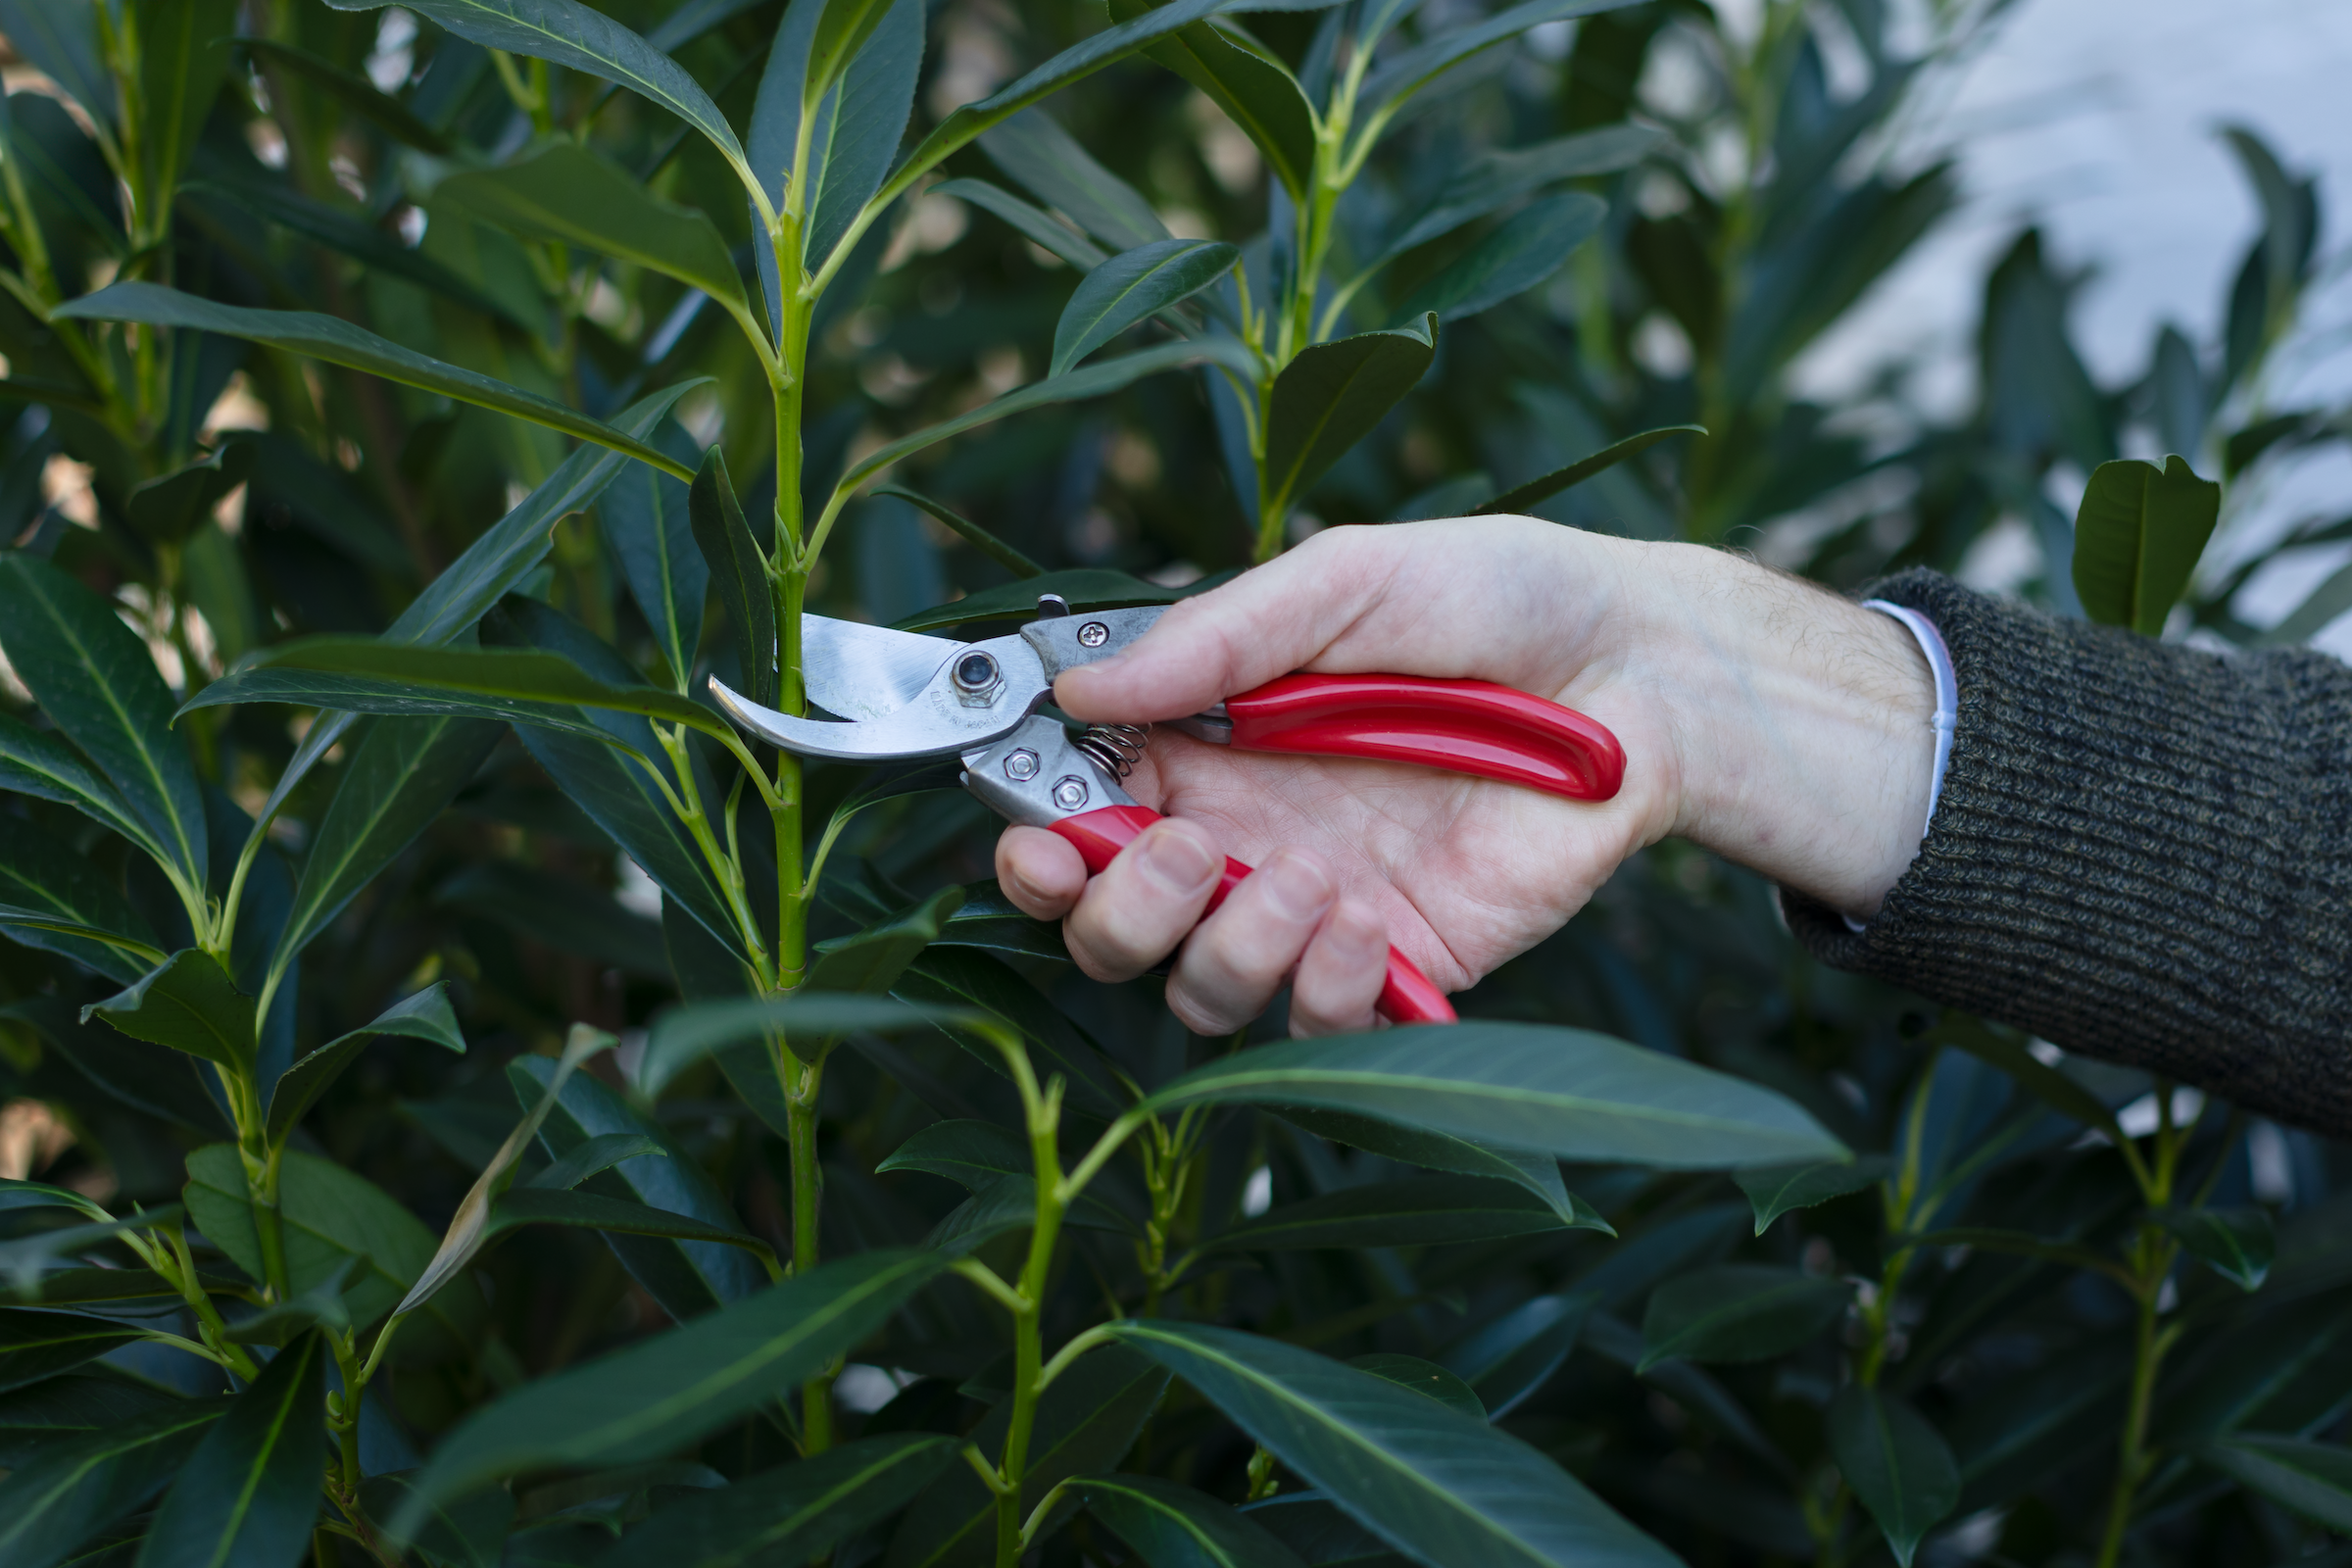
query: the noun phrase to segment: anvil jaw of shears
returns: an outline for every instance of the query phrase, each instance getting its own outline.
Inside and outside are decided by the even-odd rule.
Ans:
[[[1101,725],[1074,741],[1056,718],[1039,712],[1061,671],[1113,656],[1144,635],[1164,612],[1160,607],[1073,613],[1052,595],[1040,602],[1040,617],[1009,636],[963,644],[812,615],[803,616],[804,676],[810,698],[846,723],[794,717],[753,703],[713,679],[710,690],[738,725],[794,754],[872,763],[956,756],[964,787],[1010,822],[1047,828],[1076,846],[1093,875],[1159,817],[1119,787],[1141,751],[1144,729]],[[1173,725],[1198,738],[1241,749],[1402,761],[1506,782],[1579,801],[1613,797],[1625,767],[1622,749],[1607,728],[1555,703],[1490,683],[1376,674],[1295,674],[1280,678]],[[1392,948],[1379,1010],[1394,1023],[1453,1021],[1453,1008],[1409,960]],[[1230,858],[1207,907],[1217,907],[1251,868]]]

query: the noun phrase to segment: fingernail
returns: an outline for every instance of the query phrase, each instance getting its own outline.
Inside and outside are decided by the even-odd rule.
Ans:
[[[1151,833],[1145,847],[1142,862],[1153,879],[1172,892],[1188,896],[1196,892],[1214,875],[1216,864],[1212,856],[1188,833],[1170,829]]]
[[[1303,922],[1318,919],[1330,906],[1335,892],[1330,878],[1320,865],[1306,857],[1280,851],[1254,874],[1265,883],[1268,899],[1277,912],[1289,918]]]

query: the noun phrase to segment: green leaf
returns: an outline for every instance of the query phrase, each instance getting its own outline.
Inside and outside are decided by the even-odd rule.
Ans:
[[[914,1134],[874,1168],[877,1174],[907,1168],[943,1176],[976,1192],[1006,1174],[1033,1174],[1033,1154],[1023,1135],[994,1123],[968,1119],[941,1121]]]
[[[1118,1346],[1084,1355],[1049,1385],[1037,1399],[1021,1500],[1024,1518],[1061,1481],[1113,1470],[1133,1446],[1168,1385],[1168,1373],[1150,1358]],[[994,1562],[995,1498],[966,1465],[948,1468],[913,1501],[890,1542],[883,1568],[982,1568]],[[1010,1422],[1012,1400],[1005,1398],[978,1423],[966,1439],[986,1456],[1001,1456]]]
[[[599,516],[630,591],[650,628],[677,689],[685,692],[694,670],[702,634],[710,574],[690,524],[688,487],[669,476],[636,466],[623,475],[599,503]],[[672,439],[657,443],[692,455],[691,441],[673,423],[663,433]]]
[[[114,1423],[86,1437],[46,1443],[38,1456],[0,1482],[0,1558],[15,1568],[52,1568],[110,1524],[134,1510],[179,1472],[212,1427],[232,1404],[228,1399],[173,1400],[160,1408]]]
[[[805,990],[774,998],[751,998],[691,1004],[665,1010],[654,1019],[637,1071],[637,1091],[648,1101],[655,1100],[677,1075],[704,1056],[740,1042],[764,1039],[773,1031],[783,1037],[825,1038],[855,1031],[891,1032],[953,1019],[970,1020],[972,1014],[875,995],[836,994]]]
[[[62,1376],[0,1397],[0,1469],[21,1470],[53,1450],[53,1446],[73,1443],[180,1402],[172,1396],[135,1382],[106,1376],[78,1373]]]
[[[368,78],[286,42],[263,36],[239,34],[232,40],[237,47],[272,62],[317,86],[398,141],[438,157],[448,157],[454,150],[453,142],[399,101],[377,89]]]
[[[252,215],[360,261],[371,270],[404,278],[474,311],[508,320],[527,332],[542,329],[523,313],[418,249],[412,249],[378,227],[285,188],[256,180],[191,182],[189,193],[230,202]]]
[[[159,1509],[139,1557],[139,1568],[220,1568],[221,1564],[289,1565],[301,1560],[320,1505],[319,1479],[326,1448],[323,1410],[325,1349],[318,1335],[311,1333],[277,1354],[198,1444]]]
[[[573,69],[632,90],[670,111],[702,132],[749,184],[753,182],[738,140],[711,99],[685,71],[636,33],[575,0],[417,0],[403,4],[459,36],[491,49],[507,50]],[[365,12],[377,9],[380,0],[326,0],[334,9]]]
[[[1275,379],[1266,439],[1265,487],[1277,507],[1304,495],[1328,468],[1373,429],[1420,380],[1435,354],[1438,321],[1431,317],[1421,328],[1368,332],[1311,346],[1299,352]]]
[[[1074,1489],[1088,1509],[1135,1553],[1136,1561],[1151,1568],[1303,1568],[1298,1556],[1257,1524],[1214,1498],[1190,1488],[1152,1476],[1120,1474],[1082,1482]]]
[[[207,458],[172,473],[143,482],[131,490],[124,504],[124,513],[138,533],[150,543],[180,544],[208,519],[215,506],[251,475],[256,450],[250,442],[230,442]]]
[[[1544,24],[1617,10],[1639,0],[1528,0],[1470,25],[1443,30],[1419,44],[1393,54],[1365,79],[1357,99],[1367,120],[1384,112],[1394,113],[1396,107],[1448,71],[1497,43]]]
[[[491,1218],[492,1203],[508,1183],[510,1170],[532,1142],[571,1075],[587,1059],[618,1043],[612,1036],[581,1024],[573,1024],[561,1056],[553,1065],[547,1083],[493,1155],[458,1206],[431,1257],[394,1310],[400,1316],[417,1309],[466,1267],[497,1228]]]
[[[868,220],[941,162],[981,134],[1064,86],[1144,48],[1153,41],[1219,11],[1226,0],[1176,0],[1150,13],[1096,33],[1058,54],[987,98],[956,109],[908,153],[865,209]],[[1137,238],[1102,236],[1121,249],[1165,234],[1152,233]],[[835,257],[857,239],[855,228],[835,247]]]
[[[897,1433],[849,1442],[807,1460],[745,1477],[730,1487],[692,1494],[656,1511],[599,1562],[598,1568],[742,1568],[746,1564],[799,1562],[821,1557],[839,1542],[888,1517],[956,1460],[956,1441],[929,1433]]]
[[[1828,1412],[1830,1447],[1841,1473],[1882,1530],[1899,1565],[1909,1568],[1921,1539],[1958,1506],[1962,1480],[1951,1450],[1939,1433],[1905,1402],[1856,1382],[1839,1389]]]
[[[1677,1559],[1604,1506],[1566,1472],[1521,1442],[1418,1393],[1298,1348],[1221,1327],[1129,1318],[1106,1326],[1114,1340],[1155,1357],[1200,1392],[1253,1438],[1385,1541],[1421,1561],[1505,1568],[1523,1564],[1661,1568]]]
[[[1064,309],[1056,326],[1050,374],[1059,375],[1130,327],[1211,285],[1237,263],[1241,254],[1235,246],[1208,240],[1171,239],[1143,246],[1109,259],[1087,274]]]
[[[94,0],[0,0],[0,33],[6,33],[14,50],[69,93],[100,123],[110,122],[116,100],[99,38]]]
[[[885,486],[875,490],[876,497],[895,497],[918,508],[1017,577],[1025,579],[1044,575],[1045,568],[1025,555],[977,524],[963,517],[938,501],[903,487]]]
[[[567,729],[602,737],[608,733],[584,719],[565,718],[561,708],[588,708],[659,718],[714,734],[725,733],[724,720],[686,697],[643,684],[620,685],[598,679],[559,653],[510,648],[418,647],[374,639],[329,636],[299,639],[262,650],[189,700],[185,710],[233,703],[270,702],[390,714],[448,714]],[[476,766],[485,750],[478,731],[464,731]],[[443,777],[418,761],[417,776]],[[463,760],[464,748],[451,740],[452,760]]]
[[[666,1158],[628,1160],[582,1181],[581,1192],[685,1216],[730,1233],[742,1233],[741,1221],[710,1176],[669,1130],[590,1074],[574,1073],[564,1083],[537,1134],[549,1158],[561,1160],[593,1138],[635,1133],[655,1142]],[[767,1282],[764,1270],[736,1248],[709,1242],[612,1232],[605,1237],[616,1257],[675,1320],[683,1322],[724,1304],[752,1296]],[[541,1102],[559,1064],[543,1056],[525,1056],[509,1063],[506,1076],[521,1107]]]
[[[2160,1224],[2180,1241],[2184,1250],[2220,1276],[2249,1293],[2259,1290],[2267,1278],[2275,1256],[2276,1240],[2272,1218],[2267,1209],[2251,1206],[2234,1208],[2167,1209],[2156,1216]]]
[[[1484,1176],[1516,1183],[1542,1200],[1562,1221],[1574,1227],[1595,1229],[1612,1236],[1615,1232],[1597,1212],[1565,1189],[1555,1157],[1489,1147],[1474,1142],[1340,1111],[1297,1106],[1275,1107],[1277,1115],[1314,1134],[1396,1160],[1464,1176]]]
[[[361,1259],[361,1269],[344,1291],[344,1306],[354,1323],[365,1330],[391,1309],[433,1257],[437,1237],[403,1206],[365,1178],[326,1159],[293,1149],[280,1153],[280,1218],[290,1288],[299,1295],[339,1274],[352,1256]],[[255,1280],[267,1278],[240,1156],[234,1145],[223,1143],[203,1147],[187,1156],[184,1200],[198,1230]],[[483,1305],[470,1282],[460,1282],[425,1314],[438,1331],[438,1342],[423,1339],[418,1349],[435,1350],[471,1343],[466,1327],[478,1321]],[[403,1334],[404,1350],[418,1331],[413,1323]]]
[[[813,993],[884,996],[917,956],[940,936],[943,924],[963,902],[963,888],[953,884],[907,909],[886,917],[858,933],[819,944],[803,985]],[[803,1027],[797,1045],[789,1032],[780,1041],[805,1060],[822,1060],[840,1037],[840,1030],[811,1038],[812,1031]]]
[[[16,941],[67,955],[120,984],[132,984],[165,958],[152,929],[118,889],[86,856],[74,854],[49,834],[21,819],[0,816],[0,929]]]
[[[829,1263],[617,1351],[530,1383],[468,1415],[440,1443],[389,1531],[397,1539],[413,1538],[432,1504],[518,1472],[619,1464],[662,1456],[733,1424],[816,1372],[876,1330],[941,1269],[944,1259],[918,1252],[876,1250]]]
[[[1523,513],[1553,495],[1581,483],[1637,455],[1669,436],[1685,433],[1702,435],[1708,434],[1704,426],[1686,424],[1653,428],[1621,440],[1577,462],[1524,483],[1471,511],[1471,516]]]
[[[255,310],[223,305],[148,282],[122,282],[68,302],[52,313],[57,318],[122,321],[187,328],[250,340],[516,416],[634,458],[684,479],[692,472],[635,437],[535,393],[411,351],[349,322],[315,313]],[[515,4],[553,5],[557,0],[514,0]]]
[[[134,815],[121,793],[54,734],[36,730],[19,720],[0,713],[0,788],[68,805],[122,835],[160,861],[168,859],[157,840]]]
[[[976,205],[1004,220],[1045,251],[1083,270],[1099,266],[1106,259],[1106,252],[1048,213],[987,181],[974,178],[958,178],[932,185],[926,194],[953,197]]]
[[[1244,1221],[1209,1239],[1203,1246],[1221,1251],[1449,1245],[1546,1233],[1571,1228],[1547,1201],[1518,1186],[1480,1177],[1438,1175],[1361,1184],[1281,1205],[1256,1218]]]
[[[689,495],[690,529],[725,609],[733,635],[746,697],[762,706],[773,707],[777,701],[777,629],[764,558],[750,531],[732,486],[720,449],[714,444],[706,454]]]
[[[1476,1420],[1485,1421],[1490,1416],[1482,1400],[1463,1379],[1445,1367],[1422,1358],[1391,1352],[1380,1352],[1351,1358],[1348,1365],[1420,1394]]]
[[[1080,227],[1119,252],[1170,239],[1171,235],[1146,196],[1095,160],[1060,123],[1041,109],[1013,116],[982,138],[983,149],[1003,171]]]
[[[517,1185],[521,1187],[567,1192],[592,1176],[627,1160],[645,1156],[667,1157],[667,1152],[658,1141],[639,1132],[593,1136]]]
[[[574,1191],[517,1187],[498,1197],[490,1207],[484,1241],[525,1225],[549,1224],[627,1235],[659,1237],[735,1247],[763,1256],[772,1253],[767,1244],[744,1232],[636,1202]]]
[[[1039,380],[879,448],[853,465],[838,483],[836,494],[850,493],[868,478],[907,457],[960,433],[1038,407],[1103,396],[1122,389],[1147,375],[1213,360],[1246,371],[1250,366],[1247,349],[1230,339],[1162,344]]]
[[[165,232],[164,219],[231,62],[226,36],[236,31],[237,0],[132,0],[128,20],[135,27],[138,40],[136,82],[123,84],[139,98],[140,200],[153,210],[141,216],[153,234]],[[111,105],[87,105],[100,115]]]
[[[1433,314],[1446,322],[1468,318],[1501,303],[1547,279],[1564,265],[1570,253],[1596,232],[1606,212],[1606,204],[1585,192],[1570,192],[1541,200],[1512,217],[1452,264],[1416,289],[1395,313],[1398,323],[1416,322]]]
[[[1199,88],[1258,147],[1268,168],[1296,201],[1307,195],[1312,180],[1317,149],[1316,117],[1301,86],[1278,57],[1209,21],[1194,23],[1147,51],[1150,58]],[[1109,15],[1121,23],[1149,13],[1148,0],[1114,0]]]
[[[1523,148],[1486,151],[1450,179],[1386,246],[1367,271],[1559,180],[1615,172],[1671,144],[1671,137],[1655,127],[1626,123],[1575,133]]]
[[[1596,1298],[1592,1292],[1577,1291],[1535,1298],[1456,1341],[1444,1351],[1443,1363],[1464,1380],[1494,1418],[1499,1419],[1538,1391],[1566,1360]]]
[[[2326,1528],[2340,1533],[2352,1533],[2352,1449],[2276,1436],[2242,1435],[2207,1446],[2197,1456],[2249,1489]]]
[[[1185,1075],[1152,1094],[1139,1108],[1156,1112],[1192,1103],[1301,1104],[1343,1110],[1500,1147],[1545,1152],[1562,1158],[1684,1168],[1722,1168],[1805,1158],[1836,1158],[1845,1151],[1797,1105],[1761,1087],[1587,1031],[1511,1023],[1480,1022],[1289,1042],[1236,1053]]]
[[[933,1021],[941,1031],[1001,1076],[1006,1071],[1001,1052],[972,1016],[974,1008],[1021,1034],[1042,1074],[1060,1073],[1068,1083],[1070,1104],[1106,1119],[1125,1109],[1132,1097],[1122,1073],[1107,1058],[1099,1044],[1015,970],[983,951],[941,947],[926,951],[901,977],[892,994],[901,1000],[939,1010]]]
[[[141,1338],[138,1325],[115,1318],[54,1310],[11,1307],[0,1308],[0,1391],[22,1388],[74,1369]]]
[[[11,663],[51,723],[97,764],[144,830],[138,837],[163,848],[168,864],[191,887],[203,887],[208,863],[205,815],[195,770],[181,742],[171,733],[172,700],[142,642],[100,597],[46,561],[16,551],[0,553],[0,639]]]
[[[637,179],[577,143],[560,139],[521,163],[454,174],[433,188],[433,205],[502,228],[519,238],[577,246],[665,275],[708,294],[750,331],[758,333],[741,276],[717,228],[706,214],[658,199]]]
[[[281,1146],[299,1120],[351,1063],[368,1042],[380,1036],[398,1036],[429,1042],[462,1055],[467,1047],[448,998],[446,982],[438,982],[393,1004],[366,1026],[339,1037],[298,1059],[278,1080],[270,1097],[266,1125],[270,1145]]]
[[[2256,640],[2258,646],[2290,646],[2304,643],[2352,608],[2352,564],[2337,569],[2322,582],[2293,612]]]
[[[992,619],[1029,619],[1035,617],[1039,596],[1051,594],[1063,598],[1074,612],[1171,603],[1183,596],[1182,591],[1153,584],[1126,573],[1106,568],[1076,568],[1045,573],[1016,582],[983,590],[897,622],[897,630],[931,631]]]
[[[814,25],[801,95],[805,113],[811,113],[880,24],[891,4],[891,0],[823,0]]]
[[[240,994],[216,959],[196,948],[179,951],[124,992],[82,1008],[82,1022],[98,1015],[126,1035],[216,1062],[240,1073],[251,1072],[256,1045],[255,999]]]
[[[1867,1154],[1845,1162],[1802,1162],[1736,1171],[1734,1180],[1748,1197],[1755,1213],[1754,1235],[1761,1236],[1780,1215],[1794,1210],[1808,1208],[1865,1189],[1884,1178],[1890,1167],[1887,1155]]]
[[[2073,579],[2086,615],[2103,624],[2128,626],[2148,637],[2160,634],[2173,605],[2183,592],[2218,519],[2222,489],[2218,483],[2198,478],[2183,458],[2168,456],[2162,467],[2136,459],[2103,463],[2092,473],[2077,513]]]
[[[904,139],[921,68],[927,16],[922,0],[879,0],[880,22],[872,36],[851,61],[843,77],[816,109],[811,147],[811,172],[821,166],[821,176],[814,188],[804,237],[804,256],[820,259],[829,256],[885,178]]]
[[[1666,1281],[1651,1294],[1642,1324],[1643,1350],[1637,1373],[1678,1356],[1703,1362],[1747,1362],[1767,1359],[1793,1349],[1840,1318],[1853,1295],[1847,1282],[1772,1266],[1733,1263],[1702,1268]]]
[[[914,1169],[946,1177],[966,1187],[973,1196],[936,1225],[926,1243],[936,1249],[960,1254],[993,1235],[1032,1226],[1037,1199],[1033,1157],[1017,1134],[975,1121],[941,1123],[911,1138],[876,1171]],[[1067,1223],[1084,1228],[1135,1234],[1139,1227],[1098,1194],[1082,1193],[1069,1204]]]
[[[271,988],[302,949],[436,819],[486,760],[504,732],[499,724],[478,718],[435,715],[376,720],[353,752],[305,858],[301,877],[270,963]],[[265,653],[249,667],[264,668]]]

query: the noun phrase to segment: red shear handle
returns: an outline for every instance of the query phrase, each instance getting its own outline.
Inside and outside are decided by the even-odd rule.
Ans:
[[[1618,793],[1626,763],[1622,746],[1606,727],[1583,714],[1530,694],[1493,683],[1371,673],[1347,675],[1291,674],[1226,700],[1234,747],[1246,750],[1376,759],[1415,763],[1533,788],[1578,801],[1602,801]]]
[[[1078,848],[1091,875],[1101,873],[1123,848],[1160,818],[1158,813],[1141,806],[1112,806],[1054,821],[1049,828]],[[1394,1024],[1453,1023],[1458,1016],[1442,992],[1402,955],[1392,946],[1378,1010]],[[1214,911],[1253,868],[1228,857],[1218,886],[1209,898],[1208,908]]]

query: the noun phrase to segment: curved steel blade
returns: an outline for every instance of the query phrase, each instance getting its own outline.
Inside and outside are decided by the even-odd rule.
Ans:
[[[712,677],[709,686],[716,702],[735,723],[784,749],[805,756],[868,762],[958,754],[993,741],[1018,727],[1051,690],[1035,652],[1017,636],[959,646],[964,654],[984,653],[995,661],[1002,679],[987,693],[975,694],[957,690],[951,670],[941,669],[901,707],[874,719],[841,723],[798,718],[753,703]]]
[[[872,720],[902,709],[926,687],[959,644],[956,641],[808,613],[802,614],[802,665],[804,689],[814,704],[846,719]]]

